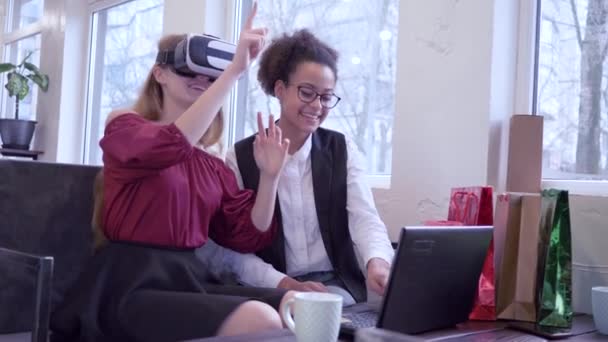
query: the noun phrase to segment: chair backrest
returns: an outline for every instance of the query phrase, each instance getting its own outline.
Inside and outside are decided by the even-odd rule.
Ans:
[[[95,176],[101,168],[90,166],[46,163],[42,162],[0,159],[0,247],[35,255],[52,257],[54,261],[54,278],[50,295],[51,307],[59,302],[67,290],[75,280],[92,251],[92,240],[91,221],[93,206],[93,185]],[[35,296],[40,272],[28,272],[14,265],[9,265],[0,259],[0,267],[5,267],[0,278],[0,299],[0,334],[27,331],[31,331],[39,322],[32,323],[36,310]],[[20,284],[35,284],[14,287],[15,283]],[[43,257],[40,264],[49,263]]]
[[[10,286],[2,288],[9,293],[14,292],[16,288],[22,290],[27,289],[31,291],[33,300],[34,314],[32,318],[31,333],[31,342],[46,342],[48,338],[52,286],[53,274],[53,257],[47,256],[39,256],[20,252],[0,247],[0,269],[6,269],[3,271],[13,268],[17,272],[3,272],[9,275],[15,276],[15,273],[22,274],[32,274],[35,279],[35,283],[17,281],[13,284],[12,291]],[[17,317],[18,315],[13,314],[9,317]]]

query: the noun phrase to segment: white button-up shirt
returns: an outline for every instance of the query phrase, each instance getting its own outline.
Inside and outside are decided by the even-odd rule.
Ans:
[[[210,242],[196,252],[213,273],[229,270],[236,275],[240,282],[253,286],[274,288],[287,275],[296,276],[318,271],[329,271],[334,270],[324,246],[321,234],[315,206],[311,163],[311,135],[302,146],[295,154],[289,156],[279,180],[278,189],[278,196],[281,209],[283,230],[285,239],[286,274],[279,272],[272,266],[253,254],[241,254]],[[349,230],[363,273],[366,274],[365,267],[370,259],[377,257],[391,263],[394,253],[384,224],[380,219],[375,206],[372,193],[367,183],[361,155],[353,142],[347,139],[347,206]],[[227,152],[226,163],[234,172],[240,187],[244,187],[236,159],[234,147]]]

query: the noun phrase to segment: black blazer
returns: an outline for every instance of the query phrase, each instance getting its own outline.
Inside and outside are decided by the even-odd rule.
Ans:
[[[337,275],[357,302],[366,301],[366,293],[365,279],[360,269],[356,258],[348,225],[348,214],[346,209],[347,199],[347,154],[346,141],[343,134],[327,129],[319,128],[312,134],[311,162],[315,204],[323,242],[331,263]],[[259,181],[259,171],[253,155],[253,142],[256,136],[254,135],[235,143],[235,150],[238,167],[243,180],[244,187],[248,189],[257,190]],[[264,261],[271,264],[279,271],[285,273],[286,269],[284,237],[279,201],[277,199],[276,208],[277,218],[279,222],[279,231],[272,245],[257,253]]]

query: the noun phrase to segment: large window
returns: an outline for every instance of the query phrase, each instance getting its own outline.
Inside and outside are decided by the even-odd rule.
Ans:
[[[332,0],[322,1],[300,0],[266,0],[258,2],[259,9],[254,26],[268,27],[270,38],[302,28],[307,28],[338,51],[340,55],[338,68],[339,79],[335,93],[343,99],[330,113],[323,126],[343,132],[353,140],[366,157],[368,171],[372,174],[390,174],[392,150],[392,126],[394,114],[395,83],[398,13],[398,0],[380,0],[376,1],[358,0]],[[276,99],[268,97],[262,91],[257,80],[258,65],[256,60],[250,69],[248,77],[239,90],[239,104],[236,110],[235,133],[233,137],[237,140],[249,135],[256,131],[255,112],[260,111],[266,114],[272,113],[278,116],[280,112]],[[243,8],[246,13],[251,5],[251,1],[244,1]]]
[[[27,60],[35,65],[40,65],[40,33],[17,40],[5,45],[5,55],[4,60],[16,64],[20,63],[27,55],[31,53],[30,58]],[[28,120],[36,120],[36,108],[38,91],[38,87],[34,85],[30,85],[30,91],[26,97],[19,102],[19,119]],[[3,105],[5,117],[12,117],[15,112],[15,97],[8,97],[8,91],[3,88]],[[6,75],[2,76],[2,84],[6,84]]]
[[[606,55],[608,51],[608,0],[539,0],[541,5],[540,15],[539,36],[538,70],[536,98],[536,111],[545,117],[543,177],[547,179],[600,180],[608,180],[608,68]]]
[[[155,60],[157,43],[162,34],[163,20],[163,0],[133,0],[118,5],[93,12],[93,20],[91,40],[90,64],[87,105],[87,135],[86,162],[92,164],[101,164],[101,154],[98,143],[103,134],[104,123],[108,113],[115,109],[128,107],[133,104],[146,77]]]
[[[9,3],[11,15],[8,17],[7,28],[7,32],[10,32],[21,29],[40,20],[43,16],[44,0],[14,0]]]
[[[8,8],[8,14],[4,23],[3,52],[3,61],[18,64],[29,54],[31,55],[28,61],[38,66],[40,65],[41,31],[44,2],[43,0],[12,0],[4,3]],[[38,93],[38,86],[31,86],[30,91],[25,99],[19,102],[19,119],[30,120],[36,120],[36,108]],[[3,87],[0,90],[2,94],[2,117],[13,118],[15,111],[15,97],[9,97],[6,89]],[[6,72],[0,79],[3,85],[6,83]]]

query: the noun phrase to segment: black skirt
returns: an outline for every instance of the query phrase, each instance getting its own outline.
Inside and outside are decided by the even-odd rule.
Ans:
[[[278,289],[268,289],[218,285],[210,283],[208,273],[195,255],[194,250],[177,250],[125,243],[112,242],[91,258],[76,283],[66,294],[63,301],[51,315],[51,342],[76,341],[174,341],[213,336],[227,317],[241,304],[250,299],[260,300],[278,308],[285,291]]]

